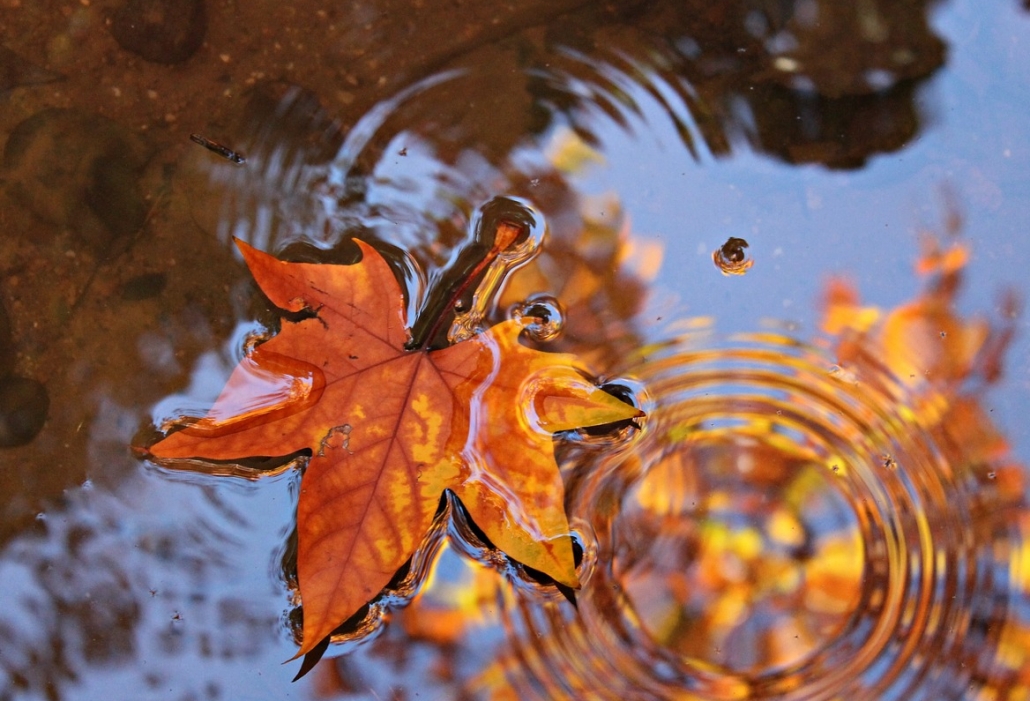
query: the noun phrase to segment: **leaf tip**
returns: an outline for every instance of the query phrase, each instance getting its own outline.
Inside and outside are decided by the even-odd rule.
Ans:
[[[233,241],[240,252],[245,262],[249,268],[253,269],[253,263],[258,259],[264,257],[273,257],[257,248],[240,238],[233,236]]]
[[[578,610],[578,602],[576,596],[576,591],[579,587],[578,581],[576,587],[571,587],[558,581],[556,587],[563,597],[572,604],[572,606]]]
[[[326,636],[310,649],[306,652],[304,646],[293,656],[282,664],[287,664],[295,660],[303,655],[304,659],[300,668],[291,682],[296,682],[313,669],[315,665],[319,662],[328,648],[330,641],[330,637]]]
[[[361,260],[365,261],[370,254],[381,258],[382,256],[370,243],[356,237],[351,240],[358,246],[358,248],[361,253]]]

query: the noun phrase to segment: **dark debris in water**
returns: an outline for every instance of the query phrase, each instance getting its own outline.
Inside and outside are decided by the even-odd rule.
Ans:
[[[190,140],[199,145],[229,161],[238,165],[243,165],[246,161],[245,156],[229,147],[198,134],[190,134]]]
[[[157,297],[163,291],[167,284],[167,276],[163,273],[144,273],[131,278],[118,285],[119,296],[126,301],[140,301]]]
[[[749,246],[748,242],[742,238],[730,237],[721,247],[712,254],[713,261],[724,275],[744,275],[752,266],[754,261],[747,256],[746,250]]]

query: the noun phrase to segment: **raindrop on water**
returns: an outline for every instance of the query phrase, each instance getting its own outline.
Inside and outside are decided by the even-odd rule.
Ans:
[[[536,295],[521,303],[513,305],[508,312],[508,318],[520,322],[527,335],[533,340],[539,342],[545,342],[553,340],[561,334],[564,328],[564,311],[560,302],[552,296],[540,294]]]

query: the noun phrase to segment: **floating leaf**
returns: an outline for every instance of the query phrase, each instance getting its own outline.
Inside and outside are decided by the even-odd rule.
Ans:
[[[313,650],[326,636],[379,593],[416,550],[430,526],[444,490],[452,490],[490,541],[512,558],[570,587],[578,586],[563,499],[564,490],[553,452],[552,432],[621,421],[643,413],[590,384],[574,356],[534,351],[518,343],[523,322],[507,321],[460,343],[439,350],[407,349],[411,336],[404,323],[402,292],[385,260],[369,245],[358,241],[363,260],[348,266],[286,263],[238,241],[239,248],[259,285],[274,305],[304,317],[298,321],[284,320],[282,331],[242,359],[207,416],[151,446],[150,453],[157,458],[237,459],[250,456],[282,456],[306,449],[312,453],[302,480],[298,511],[298,579],[304,611],[303,643],[298,656]]]

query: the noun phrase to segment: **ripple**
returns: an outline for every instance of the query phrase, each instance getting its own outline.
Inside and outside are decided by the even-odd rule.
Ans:
[[[1026,598],[1010,579],[1014,555],[1024,543],[1019,472],[1010,467],[1008,486],[1000,488],[980,453],[956,440],[952,422],[968,422],[970,402],[923,388],[920,396],[872,361],[843,374],[824,351],[772,334],[737,336],[719,342],[701,333],[650,351],[632,373],[648,390],[648,422],[635,444],[613,451],[586,444],[568,459],[568,513],[585,542],[577,616],[560,606],[512,593],[503,614],[517,663],[505,669],[521,692],[542,698],[851,699],[966,699],[1004,684],[1002,640],[1017,628],[1013,620],[1017,596]]]

